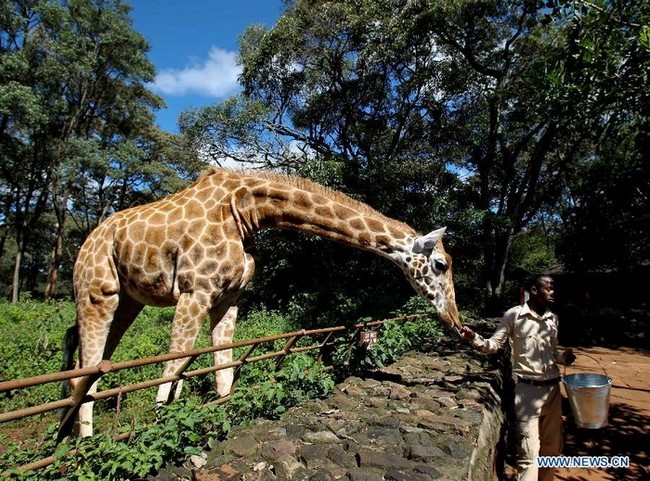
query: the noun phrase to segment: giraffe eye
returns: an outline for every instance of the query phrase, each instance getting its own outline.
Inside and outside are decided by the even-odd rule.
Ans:
[[[441,260],[435,260],[434,262],[434,266],[436,270],[440,272],[444,272],[447,270],[448,266],[446,262]]]

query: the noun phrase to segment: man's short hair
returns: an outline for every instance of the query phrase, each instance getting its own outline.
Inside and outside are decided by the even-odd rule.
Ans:
[[[533,287],[539,287],[542,283],[543,279],[552,279],[551,275],[543,274],[537,274],[526,277],[524,280],[524,286],[525,290],[530,292]]]

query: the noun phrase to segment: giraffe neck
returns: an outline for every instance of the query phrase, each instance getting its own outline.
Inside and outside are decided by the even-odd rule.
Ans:
[[[273,174],[265,174],[267,181],[258,185],[254,183],[235,196],[233,210],[241,232],[246,238],[261,229],[273,227],[312,234],[359,249],[373,252],[398,262],[398,253],[408,250],[417,234],[411,227],[381,214],[365,204],[354,200],[340,193],[299,178],[277,176]]]

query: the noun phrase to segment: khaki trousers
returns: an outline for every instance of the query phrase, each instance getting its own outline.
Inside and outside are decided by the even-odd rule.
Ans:
[[[548,481],[553,480],[555,470],[551,468],[537,468],[537,456],[555,456],[561,454],[563,443],[563,433],[561,413],[561,394],[559,384],[547,386],[535,386],[519,382],[515,388],[515,409],[517,445],[517,469],[519,481]]]

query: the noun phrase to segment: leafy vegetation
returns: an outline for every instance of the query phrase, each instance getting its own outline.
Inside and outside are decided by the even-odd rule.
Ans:
[[[244,104],[260,103],[258,124],[304,145],[318,158],[338,161],[345,188],[385,211],[427,229],[431,223],[447,223],[460,256],[459,271],[476,263],[473,282],[483,282],[491,297],[503,297],[514,241],[546,218],[558,216],[558,204],[575,202],[582,170],[602,161],[613,169],[631,162],[639,169],[647,137],[646,84],[650,67],[647,42],[648,6],[639,2],[528,2],[482,1],[361,2],[352,0],[331,2],[295,1],[276,25],[267,31],[251,26],[242,39]],[[186,122],[186,132],[215,132],[205,115],[200,122]],[[634,196],[647,209],[648,189],[639,185]],[[600,186],[628,185],[610,176],[598,176]],[[300,171],[303,159],[288,159]],[[552,258],[555,237],[549,237],[548,247]],[[576,212],[585,212],[584,206],[573,203]],[[612,144],[624,148],[613,156]],[[626,203],[616,203],[618,209],[628,211]],[[217,142],[203,136],[202,140],[216,146]],[[580,196],[594,191],[591,184]],[[644,219],[640,231],[648,232]]]
[[[45,298],[55,297],[61,274],[69,287],[70,259],[90,230],[111,212],[144,202],[178,189],[185,181],[184,174],[197,175],[196,156],[187,151],[179,157],[168,136],[154,127],[153,111],[163,106],[163,100],[146,87],[155,77],[155,69],[146,54],[149,49],[146,39],[132,28],[129,4],[121,0],[39,0],[27,2],[9,0],[0,4],[0,190],[0,255],[10,257],[3,266],[4,290],[15,303],[21,292],[39,291]]]
[[[0,460],[0,472],[10,472],[15,479],[66,479],[83,480],[128,479],[154,472],[166,463],[180,464],[189,456],[209,448],[214,441],[227,435],[230,427],[257,417],[276,418],[289,408],[308,399],[325,395],[332,389],[337,379],[356,371],[390,363],[406,350],[442,334],[433,313],[422,300],[413,299],[398,314],[421,312],[431,315],[408,321],[390,321],[380,328],[379,342],[370,350],[354,348],[349,337],[329,356],[338,368],[328,372],[316,359],[318,351],[290,355],[277,371],[275,358],[247,365],[243,371],[235,394],[227,404],[211,408],[197,409],[201,404],[216,399],[212,379],[207,376],[190,379],[182,401],[166,407],[155,417],[153,389],[131,393],[118,403],[98,403],[100,434],[91,439],[73,440],[72,444],[56,448],[54,444],[57,424],[45,417],[51,423],[39,441],[5,442],[7,450]],[[44,303],[27,301],[16,304],[0,303],[0,331],[4,348],[0,362],[4,367],[2,381],[59,371],[63,359],[60,348],[65,331],[73,323],[74,307],[70,302]],[[172,311],[168,309],[145,309],[114,355],[114,362],[164,353],[170,331],[160,327],[171,322]],[[264,337],[298,330],[295,322],[275,312],[256,312],[241,321],[236,333],[237,340]],[[0,405],[6,411],[60,399],[60,387],[54,383],[45,386],[1,394]],[[161,366],[149,366],[110,374],[102,381],[102,389],[159,377]],[[20,474],[12,468],[46,456],[56,451],[56,463],[35,473]],[[258,353],[281,350],[285,341],[280,340],[261,347]],[[114,434],[131,433],[126,442],[114,441]],[[210,356],[202,356],[196,367],[211,365]],[[203,333],[198,345],[209,345],[208,333]],[[0,439],[11,431],[0,430]],[[47,353],[44,357],[24,353]],[[39,334],[37,339],[32,334],[37,326]],[[76,449],[76,454],[66,454],[71,449]]]

